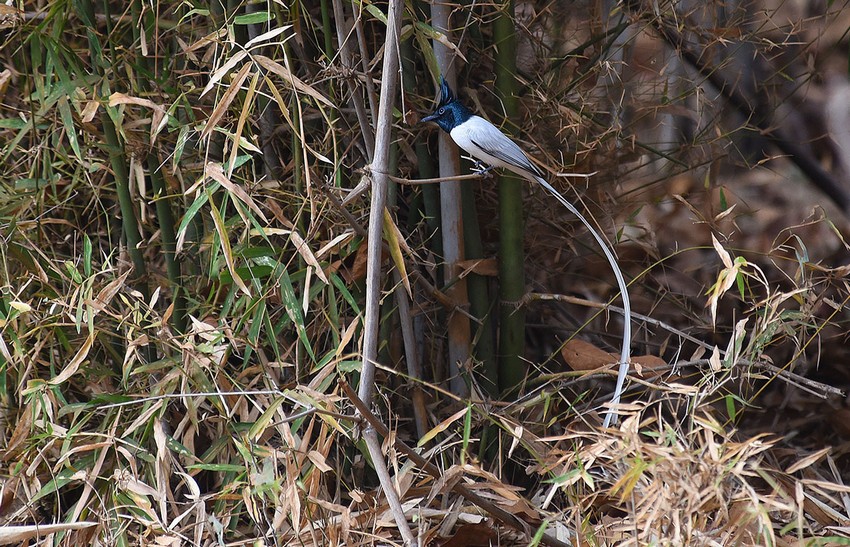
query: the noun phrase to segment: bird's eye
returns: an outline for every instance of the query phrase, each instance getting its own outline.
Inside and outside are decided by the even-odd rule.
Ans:
[[[446,108],[442,107],[438,110],[438,114],[442,115],[443,114],[445,113],[445,109]]]

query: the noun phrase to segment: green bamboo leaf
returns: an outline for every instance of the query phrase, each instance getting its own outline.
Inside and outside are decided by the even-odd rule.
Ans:
[[[65,486],[78,479],[74,479],[75,470],[70,468],[63,468],[57,473],[53,479],[44,484],[44,485],[35,495],[30,501],[35,502],[44,497],[55,493]]]
[[[0,129],[21,129],[25,127],[29,127],[29,123],[27,120],[23,120],[19,118],[5,118],[0,120]]]
[[[225,473],[244,473],[246,470],[245,466],[232,464],[194,464],[186,466],[189,470],[201,470]]]
[[[434,52],[432,42],[424,32],[415,32],[415,38],[417,43],[430,73],[434,79],[434,81],[437,81],[441,71]]]
[[[316,358],[309,340],[303,315],[301,311],[300,299],[296,295],[289,274],[281,264],[278,279],[281,291],[281,298],[288,316],[294,325],[298,334],[300,340],[314,363]]]
[[[83,266],[86,277],[90,277],[92,274],[92,244],[91,240],[87,234],[83,234]]]
[[[356,300],[347,288],[344,280],[336,273],[330,273],[330,279],[332,283],[340,293],[346,302],[356,314],[361,315],[363,314]]]
[[[249,440],[256,441],[267,428],[271,422],[280,407],[286,400],[284,397],[277,397],[254,423],[249,430],[248,435]]]
[[[83,159],[78,140],[70,107],[67,96],[61,96],[58,101],[58,107],[63,124],[64,132],[75,155],[82,163]]]
[[[275,19],[275,15],[273,12],[265,11],[257,11],[259,12],[241,15],[234,17],[233,23],[237,25],[247,25],[265,23]]]
[[[183,241],[185,237],[187,228],[192,222],[194,218],[199,211],[209,200],[209,196],[207,192],[200,192],[197,196],[184,215],[179,226],[178,231],[177,252],[181,250]]]
[[[466,62],[468,62],[465,57],[455,44],[444,33],[437,30],[431,26],[418,20],[415,24],[417,32],[421,35],[423,35],[426,39],[435,40],[450,50]]]
[[[176,26],[176,27],[180,27],[185,20],[190,18],[196,15],[198,15],[204,18],[208,18],[210,15],[210,10],[206,9],[197,8],[193,8],[181,17]]]
[[[387,18],[385,14],[375,5],[371,3],[367,3],[366,8],[367,12],[380,21],[386,26],[387,24]]]

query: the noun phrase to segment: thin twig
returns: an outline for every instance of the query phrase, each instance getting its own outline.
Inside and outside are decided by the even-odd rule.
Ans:
[[[543,301],[548,300],[561,301],[592,308],[610,311],[617,313],[621,315],[625,315],[625,310],[610,303],[595,302],[588,300],[571,296],[558,294],[534,293],[528,293],[521,302],[521,305],[525,305],[532,301],[537,300]],[[674,327],[663,322],[645,315],[634,312],[631,312],[631,316],[635,318],[667,330],[685,339],[708,349],[713,349],[713,346],[702,341]]]
[[[375,367],[380,320],[379,303],[383,276],[381,271],[383,238],[382,239],[384,213],[387,196],[388,176],[393,120],[392,116],[399,80],[399,59],[398,54],[399,31],[404,5],[403,0],[392,0],[389,4],[382,71],[382,81],[373,159],[372,190],[367,243],[368,247],[365,313],[361,375],[358,395],[361,401],[371,402],[375,392]],[[387,470],[385,460],[374,432],[368,428],[364,433],[368,451],[399,530],[407,545],[411,547],[417,543],[410,530],[392,481]]]
[[[398,308],[397,316],[400,324],[405,353],[405,359],[409,377],[416,380],[411,387],[412,391],[411,398],[413,409],[415,426],[418,438],[422,438],[428,431],[427,411],[425,405],[425,398],[421,386],[423,375],[417,347],[408,293],[406,291],[402,283],[401,274],[396,267],[393,273],[396,286],[394,291]]]
[[[483,175],[476,173],[464,175],[457,175],[441,177],[421,179],[410,179],[392,176],[390,176],[390,180],[397,183],[407,185],[417,185],[436,184],[451,181],[461,181],[466,180],[481,179]]]
[[[409,527],[404,510],[400,502],[398,494],[395,490],[393,482],[385,465],[379,465],[375,465],[375,470],[382,486],[385,497],[392,513],[397,527],[403,538],[406,546],[413,547],[416,545],[416,540]],[[364,431],[363,436],[370,454],[372,455],[373,461],[379,461],[383,464],[383,454],[381,450],[381,443],[373,426],[368,426]]]

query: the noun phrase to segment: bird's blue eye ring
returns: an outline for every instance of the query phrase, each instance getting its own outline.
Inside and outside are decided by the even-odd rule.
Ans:
[[[446,108],[442,107],[438,110],[438,114],[443,114],[445,113],[445,109]]]

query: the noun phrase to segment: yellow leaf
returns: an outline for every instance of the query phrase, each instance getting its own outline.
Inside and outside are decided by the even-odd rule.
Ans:
[[[234,282],[246,295],[251,296],[250,291],[237,272],[229,239],[225,224],[218,209],[210,198],[209,202],[211,209],[211,214],[215,228],[219,236],[220,244],[223,255]]]
[[[467,408],[463,408],[439,424],[429,431],[421,438],[417,444],[420,447],[425,445],[432,439],[445,430],[453,423],[465,415],[470,410]]]
[[[18,301],[9,301],[9,306],[22,313],[26,313],[31,311],[32,309],[30,305],[24,302]]]
[[[384,208],[384,238],[387,242],[394,263],[399,272],[403,284],[409,296],[412,298],[412,293],[401,248],[402,244],[406,245],[400,232],[394,222],[388,210]]]

